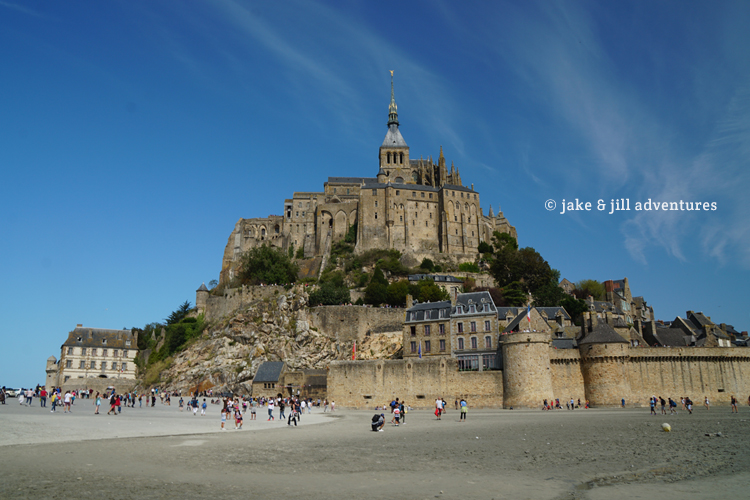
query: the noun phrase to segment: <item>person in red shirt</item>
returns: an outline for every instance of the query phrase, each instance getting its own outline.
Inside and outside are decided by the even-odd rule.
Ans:
[[[40,392],[40,403],[42,408],[46,408],[47,392],[46,390],[43,386]]]

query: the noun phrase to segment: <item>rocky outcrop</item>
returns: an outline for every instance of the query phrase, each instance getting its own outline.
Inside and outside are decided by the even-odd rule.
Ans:
[[[288,370],[325,369],[330,361],[351,359],[353,343],[357,340],[358,359],[376,359],[398,357],[401,352],[401,334],[396,332],[369,334],[359,340],[348,331],[346,323],[326,331],[311,326],[311,319],[307,304],[307,293],[300,287],[290,291],[256,301],[237,310],[226,318],[213,321],[201,337],[184,351],[175,355],[169,367],[161,373],[162,389],[187,391],[213,388],[214,392],[230,391],[251,394],[251,383],[259,365],[265,361],[285,361]],[[316,320],[321,312],[316,312]]]

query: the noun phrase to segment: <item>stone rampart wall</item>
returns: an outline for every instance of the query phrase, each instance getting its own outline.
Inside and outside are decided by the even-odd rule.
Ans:
[[[255,301],[263,299],[267,297],[274,297],[287,292],[283,286],[272,286],[243,286],[240,288],[231,288],[225,289],[223,295],[209,295],[206,302],[205,320],[209,321],[219,319],[229,315],[234,311]]]
[[[582,404],[585,400],[585,391],[583,378],[581,370],[581,359],[580,352],[576,349],[550,349],[550,363],[552,382],[554,397],[560,399],[561,403],[568,401],[572,398],[575,400],[581,399]]]
[[[750,391],[750,349],[742,348],[638,348],[630,350],[630,357],[628,365],[632,404],[644,406],[648,404],[648,398],[652,395],[677,398],[689,396],[697,406],[703,403],[703,398],[707,396],[713,405],[729,405],[730,396],[734,394],[741,403],[746,402]]]
[[[329,334],[335,334],[340,342],[362,341],[368,333],[372,335],[389,332],[401,332],[405,316],[405,309],[393,308],[383,308],[360,306],[320,306],[307,309],[307,317],[310,326]]]
[[[73,378],[64,383],[61,387],[62,392],[70,390],[80,390],[91,389],[95,392],[105,393],[108,387],[114,387],[117,393],[126,393],[133,390],[139,382],[134,380],[111,378]]]
[[[353,408],[374,408],[389,402],[397,397],[406,402],[409,406],[417,408],[433,408],[435,399],[442,396],[451,406],[456,398],[465,398],[471,408],[502,406],[502,371],[460,372],[454,359],[445,357],[440,358],[396,360],[348,361],[336,361],[331,363],[329,367],[327,388],[329,400],[335,401],[338,405]]]

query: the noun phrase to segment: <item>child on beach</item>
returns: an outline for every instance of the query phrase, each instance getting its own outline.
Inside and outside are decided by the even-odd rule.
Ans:
[[[203,400],[201,412],[201,416],[205,416],[206,412],[207,405],[205,397]]]
[[[225,427],[226,420],[227,414],[227,410],[226,408],[222,408],[221,413],[221,431],[226,430]]]
[[[235,415],[234,413],[235,421],[235,429],[241,430],[242,428],[243,418],[241,410],[239,404],[235,409]]]

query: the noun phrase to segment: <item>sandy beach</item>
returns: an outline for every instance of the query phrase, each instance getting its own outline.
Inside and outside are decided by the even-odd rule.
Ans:
[[[467,423],[459,423],[459,412],[450,409],[440,422],[430,411],[411,411],[401,427],[386,425],[384,432],[371,432],[369,422],[375,410],[338,410],[332,414],[316,410],[304,416],[296,429],[278,420],[268,422],[265,408],[258,411],[258,421],[245,420],[244,429],[220,431],[219,406],[211,406],[206,417],[180,412],[176,405],[125,409],[119,416],[95,415],[90,401],[77,400],[72,414],[50,413],[49,409],[22,406],[12,399],[0,409],[0,498],[285,498],[291,495],[306,499],[355,498],[610,499],[671,497],[685,499],[743,497],[750,483],[750,410],[745,406],[734,416],[726,406],[695,410],[691,416],[681,410],[676,416],[650,416],[648,409],[598,409],[567,411],[470,410]],[[661,423],[670,422],[673,432],[662,432]]]

